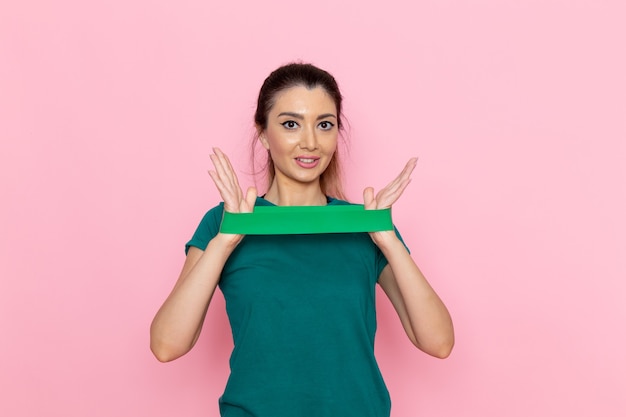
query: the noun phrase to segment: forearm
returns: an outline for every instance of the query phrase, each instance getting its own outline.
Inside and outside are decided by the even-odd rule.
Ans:
[[[183,271],[174,288],[155,316],[151,326],[151,348],[156,357],[162,362],[173,360],[187,353],[194,345],[200,333],[208,307],[217,285],[224,265],[234,247],[219,236],[210,241],[206,249],[197,260],[187,259],[192,265],[185,264]]]
[[[437,357],[445,357],[449,355],[454,343],[454,334],[452,321],[449,312],[442,301],[430,285],[413,260],[402,243],[396,236],[384,240],[379,246],[388,261],[392,274],[390,279],[394,280],[404,309],[413,343],[423,351]]]

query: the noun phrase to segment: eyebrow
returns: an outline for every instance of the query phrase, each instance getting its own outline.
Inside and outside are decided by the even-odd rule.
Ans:
[[[287,116],[302,120],[304,119],[304,116],[300,114],[292,112],[282,112],[276,117]],[[321,115],[317,117],[317,121],[318,120],[326,118],[331,117],[336,119],[337,118],[334,114],[330,113],[326,113]]]

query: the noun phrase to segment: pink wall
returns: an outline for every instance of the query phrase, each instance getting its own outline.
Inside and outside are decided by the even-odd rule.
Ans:
[[[240,171],[246,171],[254,98],[263,79],[274,67],[294,59],[308,60],[332,71],[341,83],[352,128],[347,168],[350,197],[359,200],[362,187],[385,185],[412,154],[421,157],[412,184],[394,210],[395,220],[420,265],[449,306],[456,322],[457,346],[448,361],[434,360],[411,348],[387,300],[380,297],[378,355],[393,398],[393,416],[623,416],[626,409],[626,302],[626,84],[625,9],[623,1],[577,0],[388,1],[371,6],[361,1],[303,3],[274,0],[245,4],[209,1],[23,1],[0,4],[0,280],[0,415],[13,417],[216,416],[216,402],[226,380],[230,337],[220,296],[211,307],[200,343],[188,356],[167,365],[159,364],[148,351],[148,325],[173,283],[183,262],[183,247],[205,210],[219,200],[206,172],[210,147],[218,145],[231,155]]]

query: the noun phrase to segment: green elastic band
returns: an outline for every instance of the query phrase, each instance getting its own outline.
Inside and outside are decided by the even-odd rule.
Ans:
[[[268,235],[287,234],[309,234],[371,232],[393,230],[390,208],[377,210],[365,210],[363,205],[334,205],[330,206],[256,206],[253,213],[234,213],[224,212],[223,218],[220,229],[221,233],[234,234]]]

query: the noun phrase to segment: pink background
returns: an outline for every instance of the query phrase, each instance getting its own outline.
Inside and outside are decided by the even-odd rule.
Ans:
[[[225,384],[231,339],[220,294],[212,304],[200,342],[190,354],[170,364],[158,364],[149,351],[148,325],[176,279],[184,258],[183,247],[205,211],[219,200],[207,174],[211,146],[221,146],[233,159],[244,183],[251,184],[248,163],[254,101],[263,78],[278,65],[297,59],[312,62],[334,73],[343,90],[351,128],[346,166],[349,196],[358,203],[364,186],[382,187],[413,154],[420,157],[412,185],[394,209],[394,218],[417,261],[454,314],[457,342],[453,355],[443,362],[413,350],[387,300],[380,296],[377,353],[393,399],[393,416],[623,416],[626,409],[626,250],[626,8],[622,1],[580,0],[387,1],[373,6],[358,0],[305,2],[281,1],[250,2],[113,0],[26,1],[0,4],[0,365],[0,416],[217,416],[217,400]]]

